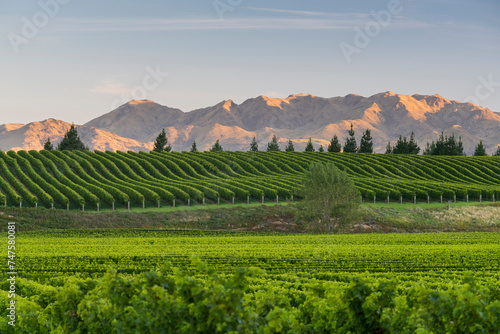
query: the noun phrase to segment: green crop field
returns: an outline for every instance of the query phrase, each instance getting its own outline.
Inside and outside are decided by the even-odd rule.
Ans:
[[[500,157],[405,156],[401,155],[290,152],[231,152],[215,153],[207,152],[137,153],[76,151],[72,152],[46,151],[10,151],[6,153],[0,151],[0,202],[12,206],[97,210],[136,207],[152,207],[206,204],[239,203],[281,201],[299,197],[298,187],[304,172],[312,161],[333,162],[352,177],[362,196],[364,201],[379,202],[476,201],[494,201],[500,197]]]
[[[121,333],[204,332],[275,333],[498,333],[500,318],[500,235],[496,233],[303,235],[285,235],[198,231],[134,230],[71,230],[67,231],[26,232],[18,235],[16,241],[17,333]],[[8,281],[2,276],[0,296],[0,332],[5,333],[12,329],[7,325]],[[5,238],[1,243],[2,250],[7,247]]]

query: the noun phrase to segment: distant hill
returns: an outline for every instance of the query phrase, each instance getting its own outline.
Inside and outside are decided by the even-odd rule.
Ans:
[[[363,130],[371,129],[376,152],[384,152],[388,141],[395,142],[400,135],[408,136],[413,130],[422,149],[428,141],[436,139],[441,132],[461,136],[467,153],[471,154],[478,141],[482,139],[491,154],[500,142],[500,114],[473,104],[449,100],[438,95],[400,95],[390,92],[386,92],[367,97],[351,94],[344,97],[323,98],[305,94],[292,95],[284,99],[261,96],[249,99],[238,105],[231,100],[223,101],[213,106],[185,113],[181,110],[160,105],[152,101],[132,101],[79,127],[83,141],[93,149],[128,150],[149,150],[161,129],[165,128],[170,142],[176,151],[188,150],[195,139],[199,150],[207,150],[218,138],[225,150],[247,150],[254,135],[262,151],[275,133],[283,149],[290,138],[294,141],[296,149],[302,150],[310,136],[317,149],[321,145],[326,146],[333,136],[337,135],[343,143],[352,122],[359,143]],[[47,120],[26,125],[12,124],[0,126],[0,149],[41,147],[46,137],[54,131],[61,136],[69,124],[65,123],[56,131],[51,129],[51,123],[61,121]]]
[[[70,128],[71,124],[59,120],[51,119],[40,122],[33,122],[26,125],[18,124],[9,124],[0,126],[0,150],[6,151],[11,149],[16,150],[41,150],[45,141],[50,138],[52,143],[55,145],[61,140],[68,129]],[[143,143],[133,139],[121,137],[105,130],[82,126],[77,126],[78,132],[83,142],[91,148],[98,150],[121,150],[123,151],[132,150],[136,151],[141,150],[149,150],[153,147],[153,143]]]

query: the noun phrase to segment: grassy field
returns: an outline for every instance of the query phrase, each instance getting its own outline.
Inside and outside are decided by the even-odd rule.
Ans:
[[[191,229],[278,232],[294,233],[323,232],[313,224],[305,224],[296,218],[297,210],[293,203],[282,202],[278,204],[267,203],[265,206],[260,203],[242,204],[225,204],[218,206],[208,206],[196,205],[189,207],[184,206],[175,208],[170,207],[145,209],[135,208],[129,211],[125,210],[88,211],[84,212],[59,210],[24,208],[0,208],[1,230],[6,231],[6,221],[15,221],[20,231],[56,229],[123,228]],[[393,203],[388,204],[382,203],[374,204],[364,203],[360,208],[360,215],[349,233],[394,232],[500,231],[500,205],[491,203],[459,202],[453,203],[449,211],[446,204],[434,203],[403,204]]]

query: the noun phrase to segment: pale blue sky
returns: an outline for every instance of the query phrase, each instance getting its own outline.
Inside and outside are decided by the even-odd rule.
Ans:
[[[462,101],[473,96],[482,105],[500,113],[500,0],[400,0],[365,0],[361,1],[297,0],[252,1],[248,0],[162,0],[98,0],[6,0],[0,2],[0,104],[1,116],[0,123],[26,123],[51,117],[80,124],[109,111],[132,97],[146,98],[168,106],[188,111],[231,99],[238,103],[255,96],[285,97],[295,93],[308,93],[324,97],[342,96],[352,93],[368,96],[388,90],[403,94],[439,94],[447,98]],[[369,42],[355,44],[357,31],[372,28]],[[380,25],[372,13],[397,9]],[[357,50],[348,62],[340,45],[350,45]],[[157,82],[148,73],[158,68],[161,73]],[[478,88],[482,81],[494,81],[488,87]],[[32,23],[38,31],[32,32],[27,27]]]

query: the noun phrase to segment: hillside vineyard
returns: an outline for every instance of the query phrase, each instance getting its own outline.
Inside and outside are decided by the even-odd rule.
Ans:
[[[500,157],[463,157],[328,153],[290,152],[228,152],[218,153],[206,152],[158,153],[67,151],[10,151],[6,153],[0,151],[0,203],[11,206],[90,210],[204,204],[241,203],[278,201],[299,199],[299,188],[302,176],[312,161],[333,162],[352,177],[362,196],[360,200],[373,202],[434,201],[494,201],[500,197]]]

